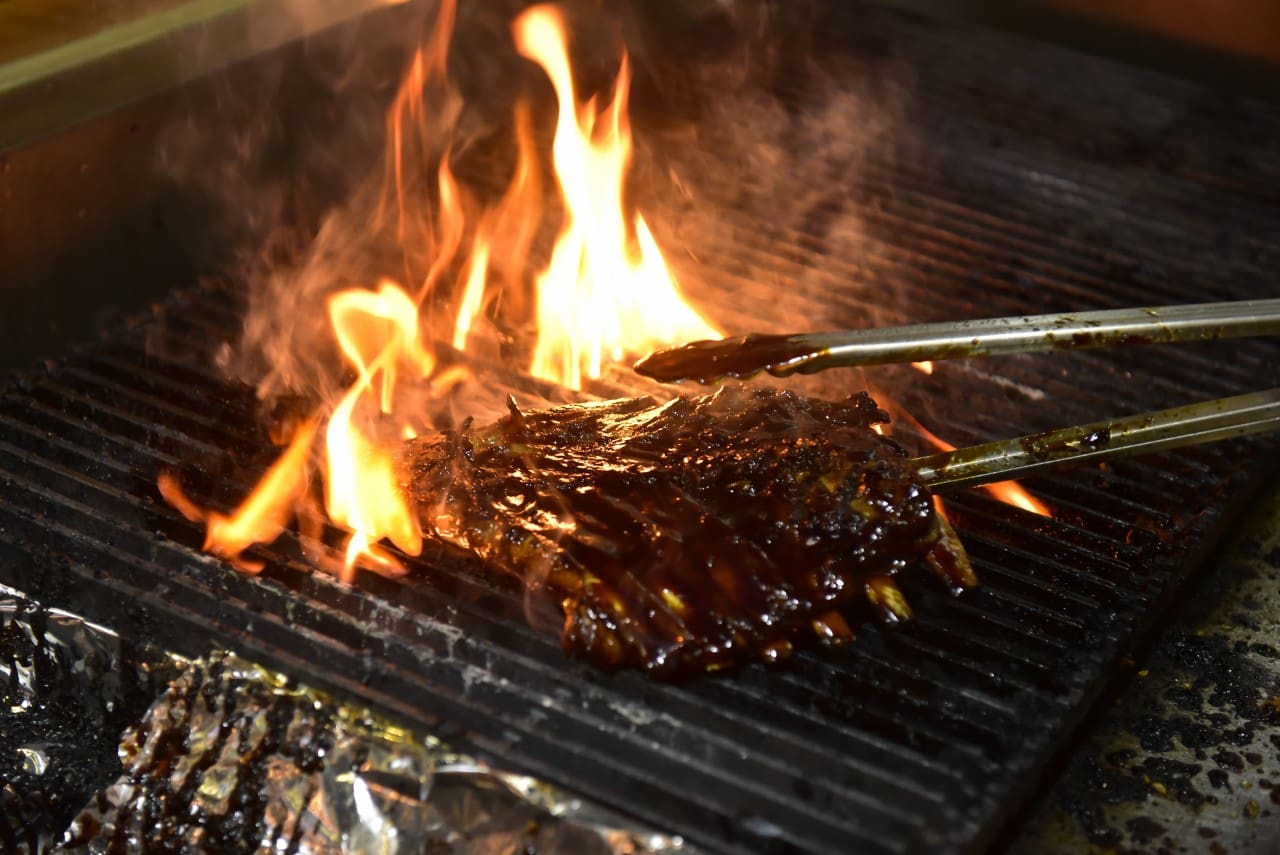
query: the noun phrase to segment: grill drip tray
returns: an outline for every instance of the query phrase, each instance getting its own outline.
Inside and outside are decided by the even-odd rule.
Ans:
[[[0,582],[166,649],[198,656],[214,644],[404,721],[496,766],[530,774],[709,849],[736,851],[952,851],[981,849],[1020,805],[1133,646],[1146,637],[1275,454],[1265,439],[1072,471],[1026,482],[1056,513],[1052,520],[1015,510],[975,491],[948,502],[984,585],[957,599],[923,578],[904,585],[918,617],[902,627],[861,626],[850,648],[682,686],[655,684],[631,672],[608,677],[561,655],[555,637],[528,627],[519,586],[454,553],[425,554],[400,581],[363,576],[350,588],[312,570],[293,534],[262,550],[266,571],[252,578],[198,552],[203,534],[158,499],[156,475],[173,469],[198,497],[229,505],[246,491],[275,453],[258,422],[253,391],[218,379],[208,356],[237,335],[243,296],[233,289],[208,288],[176,295],[151,316],[12,384],[0,400]],[[859,6],[835,14],[824,30],[849,52],[821,48],[820,73],[742,97],[797,117],[784,133],[819,139],[848,110],[892,99],[906,113],[889,133],[777,174],[751,167],[732,122],[713,122],[669,164],[697,204],[660,210],[649,219],[699,301],[723,307],[725,327],[770,331],[770,318],[804,318],[825,327],[1272,295],[1280,257],[1276,153],[1244,140],[1276,139],[1280,112],[1065,52]],[[930,379],[886,373],[870,377],[939,433],[960,444],[1262,387],[1280,359],[1272,342],[945,365]]]

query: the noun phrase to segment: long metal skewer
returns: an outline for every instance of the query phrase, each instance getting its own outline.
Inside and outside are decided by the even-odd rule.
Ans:
[[[1280,387],[1141,415],[1071,427],[914,458],[916,471],[933,489],[964,487],[1021,477],[1053,465],[1171,449],[1235,437],[1280,430]]]
[[[652,354],[635,365],[637,372],[665,383],[691,379],[710,384],[727,376],[746,377],[764,370],[777,376],[815,372],[834,367],[920,361],[1134,344],[1153,344],[1280,334],[1280,299],[1255,300],[988,319],[852,331],[793,335],[752,335],[720,341],[697,342]]]

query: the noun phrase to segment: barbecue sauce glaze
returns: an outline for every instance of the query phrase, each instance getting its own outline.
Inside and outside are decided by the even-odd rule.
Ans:
[[[923,560],[958,589],[974,581],[962,550],[898,445],[870,428],[888,418],[864,392],[837,404],[769,389],[726,387],[710,395],[681,397],[660,405],[648,397],[522,413],[512,400],[509,415],[491,425],[419,438],[407,444],[402,464],[407,487],[421,512],[424,532],[469,549],[552,594],[564,610],[563,647],[606,670],[635,666],[663,676],[679,676],[785,656],[800,637],[839,642],[852,636],[838,609],[857,600],[869,599],[889,618],[910,613],[890,578]]]

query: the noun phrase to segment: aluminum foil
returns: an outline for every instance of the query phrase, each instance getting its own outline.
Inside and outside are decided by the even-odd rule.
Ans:
[[[17,851],[34,852],[50,849],[82,801],[115,774],[114,749],[120,730],[143,710],[165,680],[158,679],[163,657],[153,658],[122,643],[115,633],[60,610],[44,608],[11,589],[0,585],[0,824],[0,844],[7,840],[17,845]]]
[[[430,736],[408,732],[366,710],[355,708],[227,652],[190,662],[136,725],[127,730],[119,746],[123,774],[93,798],[72,824],[63,843],[71,852],[166,849],[315,853],[358,852],[388,853],[456,852],[495,855],[535,852],[632,853],[691,851],[680,839],[636,826],[622,818],[533,779],[496,770],[472,758],[456,754]]]
[[[5,702],[10,715],[19,715],[32,709],[51,684],[65,679],[68,674],[97,687],[103,705],[110,710],[119,699],[119,640],[115,633],[57,609],[43,609],[14,590],[0,584],[0,636],[4,640],[0,652],[0,679],[5,685]]]
[[[663,853],[692,851],[679,838],[644,829],[611,812],[529,777],[505,772],[455,752],[429,735],[409,732],[384,719],[231,654],[218,652],[197,660],[130,648],[116,633],[63,611],[45,608],[0,585],[0,819],[21,851],[46,851],[57,845],[74,852],[177,850],[312,853],[364,852],[385,853]]]

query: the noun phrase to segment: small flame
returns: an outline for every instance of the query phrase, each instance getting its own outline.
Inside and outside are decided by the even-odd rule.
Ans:
[[[911,362],[912,367],[927,375],[932,375],[934,371],[934,366],[932,361]]]
[[[987,489],[999,500],[1039,515],[1048,517],[1052,515],[1047,505],[1035,498],[1014,481],[1005,481],[985,485]]]
[[[453,332],[453,347],[465,350],[474,323],[489,300],[486,291],[495,246],[501,246],[505,269],[510,271],[500,292],[508,304],[508,310],[517,313],[523,308],[518,303],[522,276],[542,205],[542,195],[530,109],[527,103],[520,102],[515,109],[515,127],[518,146],[518,160],[514,175],[497,208],[486,212],[477,226]]]
[[[448,271],[462,242],[465,228],[465,217],[463,212],[461,191],[449,165],[450,151],[446,149],[440,163],[437,176],[437,184],[439,196],[439,218],[436,224],[433,258],[419,293],[419,303],[423,302],[433,291]]]
[[[932,497],[936,513],[946,521],[951,522],[951,519],[942,498],[936,494]]]
[[[600,378],[605,363],[684,341],[722,337],[720,333],[682,298],[643,216],[637,214],[628,222],[623,203],[625,180],[633,149],[626,106],[631,73],[624,54],[610,104],[599,110],[593,100],[582,104],[577,99],[567,53],[565,24],[558,9],[543,4],[526,10],[515,20],[513,31],[518,51],[544,68],[557,94],[559,113],[553,145],[553,165],[566,208],[566,219],[547,268],[537,279],[537,341],[530,373],[578,389],[585,378]]]
[[[448,337],[459,351],[478,345],[478,325],[494,307],[494,317],[535,318],[538,328],[531,373],[578,389],[586,377],[599,377],[608,363],[683,341],[721,336],[682,298],[644,218],[627,213],[622,200],[633,147],[626,107],[630,75],[625,55],[608,107],[577,101],[566,46],[566,28],[558,10],[543,5],[519,16],[513,28],[520,53],[538,62],[550,77],[559,102],[552,160],[566,215],[546,270],[537,279],[536,304],[523,304],[528,254],[544,212],[539,161],[529,104],[516,105],[517,165],[501,201],[486,208],[456,179],[451,166],[450,131],[455,127],[462,101],[448,77],[448,56],[456,18],[456,0],[442,0],[431,36],[414,55],[387,116],[386,172],[370,228],[395,234],[404,253],[406,278],[418,280],[412,290],[385,279],[374,289],[350,288],[327,297],[329,329],[355,380],[336,388],[318,383],[323,409],[294,434],[291,444],[246,501],[229,517],[196,507],[167,473],[158,484],[164,497],[189,518],[207,524],[207,549],[254,570],[240,555],[251,544],[273,540],[295,513],[304,531],[322,533],[317,496],[307,489],[314,445],[322,427],[321,471],[327,519],[349,532],[339,573],[348,581],[358,565],[391,575],[404,570],[383,541],[412,556],[421,553],[424,537],[414,508],[397,475],[396,450],[428,422],[414,400],[439,397],[468,374],[463,368],[440,369],[429,341]],[[447,298],[453,298],[453,314],[436,318]],[[417,192],[425,165],[430,193]],[[296,319],[288,316],[279,326],[292,331]],[[474,226],[467,214],[479,207]],[[298,303],[267,310],[288,311]],[[325,555],[324,567],[338,562]]]
[[[1048,506],[1033,496],[1014,480],[981,485],[998,500],[1045,517],[1052,517],[1052,511]],[[900,406],[896,406],[896,417],[909,422],[931,443],[944,452],[955,451],[956,447],[932,433]]]
[[[478,234],[476,239],[464,284],[463,295],[458,310],[452,345],[459,350],[465,350],[471,328],[484,306],[485,288],[489,263],[490,245],[487,235]]]
[[[226,558],[248,572],[259,572],[262,564],[244,559],[241,554],[253,544],[269,542],[278,536],[290,519],[292,506],[306,490],[308,457],[317,426],[314,418],[303,423],[297,430],[284,453],[278,458],[252,492],[230,516],[200,508],[185,495],[176,479],[170,473],[162,473],[158,480],[158,488],[163,498],[189,520],[206,523],[206,537],[203,547],[208,552]]]

